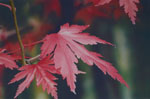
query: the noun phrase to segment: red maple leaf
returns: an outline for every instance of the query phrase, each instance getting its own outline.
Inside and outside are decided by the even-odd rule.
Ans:
[[[76,64],[74,63],[78,63],[78,59],[81,58],[81,60],[91,66],[94,64],[96,64],[98,68],[102,70],[105,74],[108,73],[112,78],[116,79],[127,86],[128,87],[127,83],[125,82],[121,76],[122,75],[119,75],[117,71],[112,65],[112,64],[101,59],[102,55],[99,54],[95,52],[88,51],[83,45],[89,45],[87,44],[93,45],[99,43],[106,44],[110,44],[111,46],[111,43],[105,41],[94,36],[91,36],[87,33],[80,33],[84,30],[89,27],[88,25],[82,26],[77,25],[73,25],[69,26],[68,22],[67,24],[63,25],[58,33],[47,35],[44,39],[44,43],[41,48],[42,51],[41,56],[42,58],[47,56],[48,55],[53,52],[54,53],[54,57],[53,58],[56,69],[60,69],[60,73],[62,74],[63,78],[67,80],[68,87],[69,85],[70,87],[72,92],[75,92],[75,88],[76,88],[75,84],[76,80],[76,75],[80,73],[81,73],[77,68]]]
[[[118,0],[114,0],[108,4],[101,6],[95,6],[91,5],[91,3],[86,2],[84,3],[80,1],[76,1],[76,5],[74,5],[78,7],[84,4],[84,7],[81,7],[77,12],[75,17],[75,21],[80,20],[84,20],[84,22],[89,23],[87,24],[91,23],[94,18],[99,17],[105,18],[109,18],[113,17],[117,20],[122,16],[126,14],[123,12],[123,9],[120,9],[120,4],[119,6]],[[96,2],[96,0],[95,1],[94,5],[95,3],[95,5],[98,4],[99,0]]]
[[[136,15],[137,10],[138,12],[138,7],[137,9],[136,3],[139,3],[139,0],[120,0],[119,2],[120,6],[123,6],[124,8],[125,14],[126,12],[134,25],[135,23],[136,17],[135,19]],[[87,2],[92,2],[96,5],[95,6],[103,5],[109,3],[111,3],[109,2],[113,0],[87,0],[84,2],[89,3]]]
[[[7,54],[8,53],[3,53],[1,50],[0,55],[0,66],[2,66],[2,65],[7,68],[11,69],[18,68],[18,65],[17,67],[15,60],[17,59],[13,57],[12,56]]]
[[[138,10],[138,9],[135,3],[139,3],[139,0],[120,0],[120,6],[124,6],[124,9],[126,13],[127,13],[133,24],[135,24],[135,19],[136,21],[135,16],[136,18],[136,13]]]
[[[57,79],[56,77],[51,74],[54,73],[59,74],[59,71],[54,68],[54,66],[50,66],[50,64],[53,64],[53,61],[49,59],[51,57],[47,56],[49,57],[46,57],[41,60],[36,64],[30,65],[26,65],[18,69],[22,72],[20,72],[17,74],[15,76],[11,81],[11,82],[8,84],[13,83],[22,79],[26,77],[26,79],[20,84],[16,93],[15,98],[21,93],[26,89],[24,88],[28,88],[31,82],[33,81],[34,77],[36,77],[37,86],[42,85],[43,90],[46,90],[47,89],[48,94],[51,94],[55,99],[59,99],[57,97],[57,91],[56,93],[57,89],[56,86],[57,84],[53,81]]]

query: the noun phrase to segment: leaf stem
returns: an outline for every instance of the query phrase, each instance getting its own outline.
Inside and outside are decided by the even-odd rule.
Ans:
[[[40,58],[40,55],[38,55],[36,56],[31,58],[27,60],[28,65],[29,64],[34,61]]]
[[[30,47],[43,42],[43,40],[39,40],[41,41],[32,42],[34,43],[24,44],[24,49],[26,47]],[[19,47],[18,49],[16,49],[7,53],[10,53],[8,54],[15,53],[21,50]]]
[[[18,40],[21,50],[22,60],[22,64],[25,65],[26,64],[25,59],[24,47],[21,39],[21,35],[20,34],[18,25],[16,15],[16,11],[15,7],[14,2],[13,0],[10,0],[10,3],[12,10],[13,17],[16,30]]]

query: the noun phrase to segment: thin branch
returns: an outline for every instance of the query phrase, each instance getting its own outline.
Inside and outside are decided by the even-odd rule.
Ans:
[[[22,60],[22,64],[25,65],[26,64],[25,59],[24,47],[22,42],[21,37],[18,26],[16,15],[16,11],[15,7],[14,2],[13,0],[10,0],[10,4],[12,9],[13,19],[14,17],[14,22],[16,30],[18,40],[21,50]]]

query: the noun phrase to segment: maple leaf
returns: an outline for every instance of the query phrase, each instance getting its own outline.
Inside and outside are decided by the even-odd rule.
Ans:
[[[91,3],[89,5],[88,1],[87,4],[85,1],[84,7],[82,7],[78,10],[76,15],[75,17],[75,21],[83,19],[81,20],[84,20],[84,22],[89,24],[90,23],[93,21],[91,20],[97,17],[109,18],[113,17],[117,20],[122,16],[125,14],[121,8],[120,10],[120,4],[119,6],[118,0],[113,0],[113,1],[106,5],[100,6],[96,6],[90,5]],[[74,6],[80,7],[78,6],[83,5],[83,2],[76,1],[76,5]],[[96,0],[93,1],[95,2],[94,5],[97,5],[99,1],[100,2],[101,1],[97,0],[97,3],[96,1]]]
[[[48,94],[50,94],[56,99],[58,99],[57,94],[57,90],[56,86],[57,84],[53,81],[57,79],[56,77],[51,74],[52,73],[60,74],[58,73],[60,72],[53,67],[55,66],[51,66],[48,64],[52,64],[52,60],[49,59],[49,55],[48,57],[46,57],[41,60],[36,64],[30,65],[26,65],[18,69],[22,72],[20,72],[17,74],[15,76],[10,82],[9,84],[13,83],[22,79],[26,77],[26,78],[19,86],[16,93],[15,98],[21,93],[26,89],[24,88],[28,88],[31,82],[33,81],[34,77],[36,77],[37,86],[42,85],[43,90],[46,90],[47,89]]]
[[[17,59],[13,57],[12,56],[7,54],[8,53],[3,53],[1,50],[0,55],[0,65],[3,65],[7,68],[11,69],[18,68],[18,67],[15,61]]]
[[[136,13],[138,10],[138,9],[135,3],[139,3],[139,0],[120,0],[120,6],[124,6],[124,9],[126,13],[127,13],[133,24],[135,24],[135,19],[136,21],[135,16],[136,18]]]
[[[41,56],[42,58],[47,56],[48,55],[53,52],[54,56],[53,58],[56,69],[60,69],[60,73],[61,73],[63,78],[67,80],[67,83],[70,88],[72,92],[75,92],[75,88],[76,88],[75,84],[76,80],[76,75],[80,73],[81,73],[77,68],[76,64],[74,63],[78,63],[78,59],[76,58],[81,58],[81,60],[89,65],[91,65],[96,64],[98,68],[102,70],[105,74],[108,73],[112,78],[116,79],[127,86],[128,87],[127,83],[123,80],[123,78],[119,75],[117,71],[110,63],[98,58],[103,56],[95,52],[88,51],[83,45],[91,44],[89,45],[91,45],[99,43],[113,45],[110,43],[105,41],[94,36],[91,36],[87,33],[80,33],[84,30],[90,26],[88,25],[83,26],[75,25],[71,25],[70,27],[68,23],[63,25],[58,33],[48,35],[43,39],[44,43],[41,48]]]
[[[136,7],[136,3],[139,3],[139,0],[119,0],[120,7],[121,6],[125,7],[124,8],[125,14],[126,12],[134,25],[135,23],[136,18],[134,17],[136,17],[136,13],[138,10],[137,5]],[[111,3],[109,2],[113,0],[86,0],[86,2],[92,2],[96,5],[95,6],[103,5],[107,3]]]

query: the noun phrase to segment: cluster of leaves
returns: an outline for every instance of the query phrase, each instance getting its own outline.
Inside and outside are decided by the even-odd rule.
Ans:
[[[136,7],[136,3],[139,3],[139,0],[119,0],[119,4],[122,8],[123,5],[125,13],[127,13],[133,24],[135,24],[136,17],[135,19],[136,16],[136,12],[138,11],[137,5]],[[84,0],[87,2],[92,2],[96,5],[94,6],[98,6],[106,4],[111,2],[115,2],[115,0]]]
[[[10,52],[8,53],[3,49],[0,50],[0,65],[11,69],[18,69],[20,72],[17,74],[15,76],[9,83],[13,83],[22,79],[25,78],[25,80],[19,85],[15,98],[27,88],[29,87],[34,78],[36,78],[37,86],[42,85],[43,90],[47,90],[48,93],[52,95],[55,99],[58,99],[57,92],[57,83],[54,81],[58,79],[54,76],[55,74],[60,75],[67,81],[67,85],[69,86],[71,91],[75,93],[76,86],[75,85],[76,79],[76,75],[80,74],[84,74],[85,73],[77,69],[76,63],[78,63],[78,59],[80,59],[85,63],[92,67],[94,63],[100,70],[102,70],[106,75],[106,73],[110,75],[113,79],[116,79],[127,86],[128,87],[127,83],[124,80],[118,72],[112,65],[112,64],[101,59],[103,57],[102,55],[95,52],[89,51],[83,46],[86,45],[94,45],[98,43],[112,45],[112,44],[95,36],[92,36],[88,33],[82,32],[85,30],[90,26],[88,25],[69,25],[69,23],[66,23],[60,27],[60,29],[58,33],[53,33],[45,36],[42,40],[36,42],[41,43],[42,43],[41,50],[41,52],[38,58],[39,60],[37,64],[28,64],[21,67],[16,66],[16,61],[21,60],[21,56],[16,56],[16,51]],[[110,11],[107,9],[110,9],[108,6],[104,5],[110,3],[111,5],[119,7],[117,3],[118,3],[118,0],[76,0],[75,4],[74,6],[79,8],[76,15],[75,19],[82,18],[86,19],[85,20],[85,21],[96,16],[102,16],[106,17],[108,15],[107,14],[99,10],[102,9],[106,9],[105,11]],[[126,12],[134,25],[135,24],[135,20],[137,9],[136,3],[139,3],[139,0],[119,0],[119,5],[124,7],[125,14]],[[55,11],[58,15],[60,15],[61,9],[59,0],[37,0],[35,4],[43,4],[44,6],[44,15],[47,16],[51,11]],[[44,29],[44,33],[46,33],[51,27],[51,25],[47,25],[43,24],[38,26],[41,27],[36,31],[37,30],[30,32],[31,36],[27,35],[29,36],[24,35],[23,38],[23,42],[27,43],[29,44],[25,46],[29,46],[37,44],[38,43],[33,43],[33,39],[35,41],[37,40],[35,36],[36,36],[35,32],[41,33],[40,31]],[[8,44],[4,47],[8,49],[8,50],[12,50],[10,46],[8,48],[8,45],[12,45],[13,44]],[[5,6],[11,8],[9,5],[7,5],[0,3],[0,5]],[[86,15],[86,14],[90,15],[89,18],[84,18],[86,17],[81,15]],[[85,7],[80,7],[80,6],[84,6]],[[27,37],[31,37],[30,39]],[[53,6],[56,5],[58,6]]]

